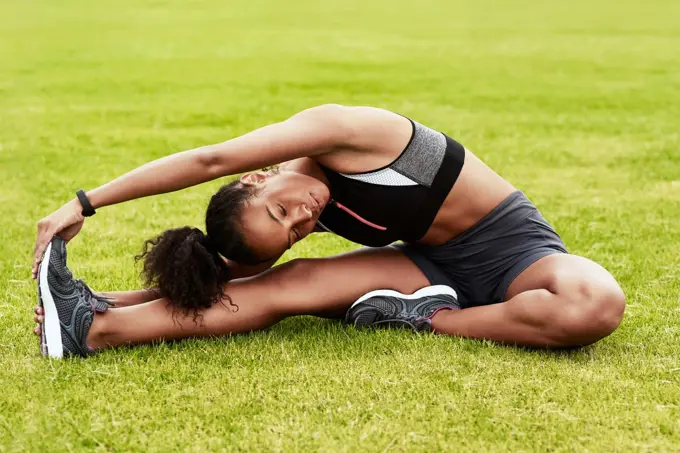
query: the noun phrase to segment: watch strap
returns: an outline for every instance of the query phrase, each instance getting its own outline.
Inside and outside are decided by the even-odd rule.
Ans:
[[[80,188],[76,193],[82,207],[82,215],[85,217],[89,217],[95,214],[96,212],[94,208],[87,197],[84,190]]]

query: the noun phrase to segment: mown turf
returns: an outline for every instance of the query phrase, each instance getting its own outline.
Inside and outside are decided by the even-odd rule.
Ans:
[[[420,1],[415,3],[379,1],[80,1],[0,2],[0,390],[0,451],[295,451],[680,451],[680,225],[680,65],[680,9],[677,2]],[[77,187],[92,188],[142,163],[177,150],[220,141],[323,102],[374,105],[398,111],[457,138],[530,196],[557,228],[571,250],[604,264],[620,281],[630,301],[621,329],[596,346],[569,353],[532,352],[475,341],[397,332],[362,332],[316,318],[290,319],[264,332],[244,336],[112,350],[87,360],[46,361],[40,358],[30,319],[36,290],[29,278],[35,223],[70,198]],[[179,193],[102,209],[70,246],[73,269],[99,290],[121,290],[139,286],[132,257],[146,238],[166,228],[187,224],[201,226],[204,207],[217,182]],[[300,244],[284,258],[333,254],[357,247],[341,239],[319,236]]]

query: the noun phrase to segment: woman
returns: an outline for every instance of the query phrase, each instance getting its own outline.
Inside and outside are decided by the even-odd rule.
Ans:
[[[560,238],[526,197],[451,138],[397,114],[377,108],[322,105],[226,142],[179,153],[151,162],[73,200],[39,222],[32,275],[45,274],[39,285],[43,302],[50,297],[48,313],[36,307],[36,333],[63,337],[63,345],[56,340],[49,355],[84,354],[90,349],[157,340],[246,332],[267,327],[288,316],[306,314],[342,316],[359,296],[364,296],[347,314],[347,321],[359,325],[403,324],[444,334],[541,347],[566,347],[589,344],[611,333],[620,324],[626,297],[613,277],[597,263],[567,253]],[[104,298],[92,294],[83,283],[72,279],[67,269],[64,242],[52,236],[72,240],[95,209],[137,198],[178,190],[224,176],[250,171],[217,192],[211,199],[206,216],[207,234],[189,227],[167,231],[145,244],[144,271],[150,290],[105,294],[119,307],[108,311]],[[312,232],[332,232],[371,247],[323,259],[297,259],[267,271],[286,250]],[[50,253],[50,266],[39,266],[46,248]],[[281,163],[278,169],[254,170]],[[79,302],[63,302],[69,294]],[[399,239],[406,244],[389,245]]]

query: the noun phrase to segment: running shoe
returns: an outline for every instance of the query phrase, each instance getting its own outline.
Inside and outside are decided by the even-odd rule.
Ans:
[[[441,309],[452,309],[457,310],[461,308],[458,302],[456,292],[450,287],[443,285],[435,285],[420,289],[413,294],[407,295],[391,290],[378,290],[370,292],[361,297],[351,306],[346,315],[345,322],[359,327],[401,327],[410,328],[416,331],[423,331],[428,332],[432,331],[431,318]]]
[[[55,236],[47,248],[39,269],[38,290],[39,305],[44,309],[44,317],[41,336],[41,354],[46,357],[60,358],[66,356],[78,355],[83,357],[93,352],[86,343],[87,335],[94,318],[94,313],[106,311],[112,303],[108,298],[98,296],[81,280],[75,280],[71,272],[67,267],[67,257],[65,240]]]

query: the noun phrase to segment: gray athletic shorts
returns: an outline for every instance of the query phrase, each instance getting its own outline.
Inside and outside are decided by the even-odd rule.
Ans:
[[[556,253],[568,253],[562,240],[537,209],[521,191],[515,191],[475,225],[458,236],[439,246],[430,246],[418,244],[397,244],[391,245],[407,255],[424,273],[432,285],[441,284],[452,287],[459,294],[459,302],[465,307],[484,305],[502,302],[509,286],[516,277],[529,266],[541,258]]]

